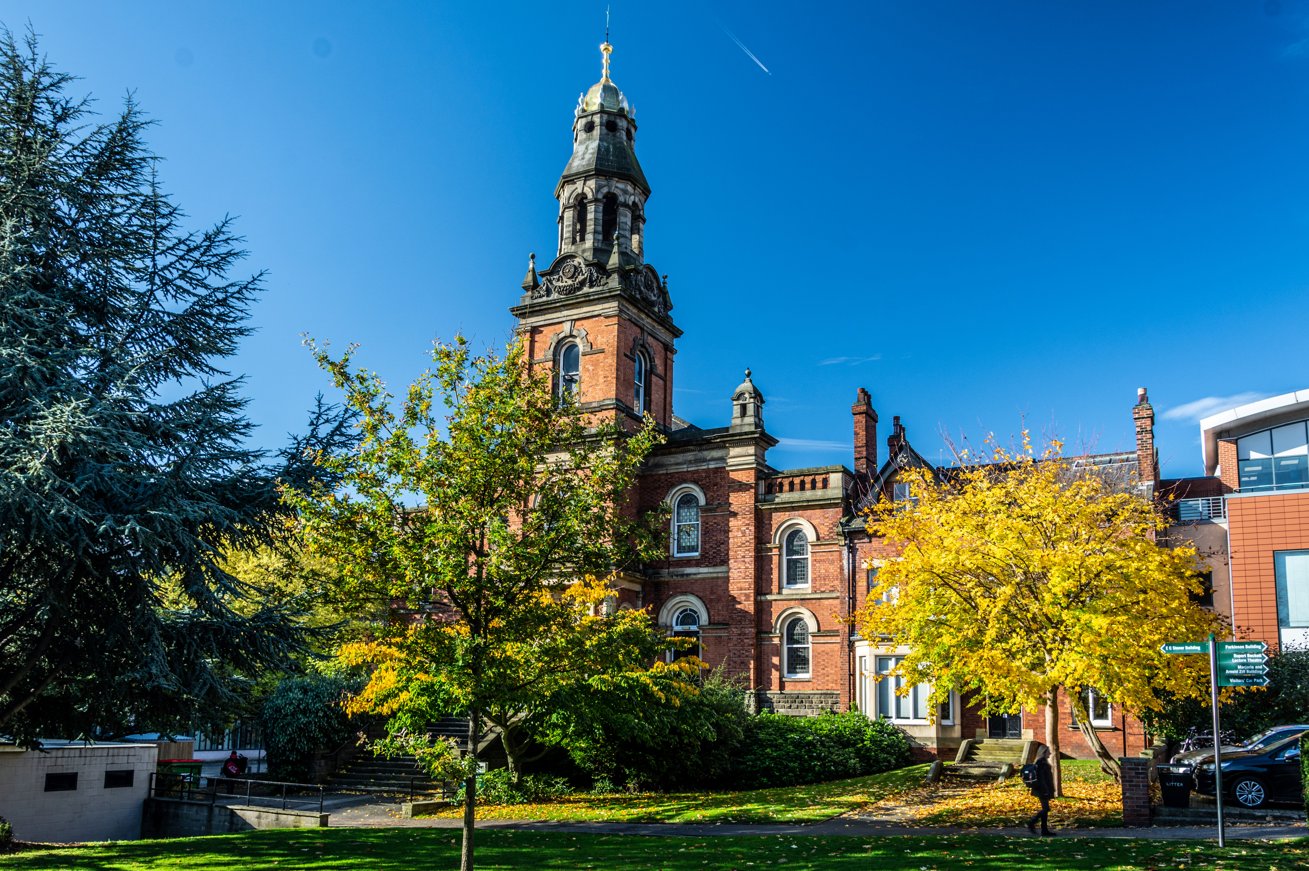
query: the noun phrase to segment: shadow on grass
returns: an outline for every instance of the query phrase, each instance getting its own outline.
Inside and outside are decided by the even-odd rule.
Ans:
[[[575,794],[550,802],[509,805],[486,805],[478,808],[479,818],[563,821],[705,823],[802,823],[826,820],[892,794],[917,787],[923,782],[928,765],[917,765],[875,775],[819,784],[733,792],[611,794]],[[453,808],[435,814],[441,817],[458,817],[460,810]]]
[[[1211,842],[1055,839],[973,836],[871,838],[766,836],[686,838],[499,831],[478,832],[477,867],[483,869],[627,869],[634,871],[680,871],[775,866],[796,869],[972,869],[978,871],[1102,868],[1140,869],[1166,867],[1243,869],[1306,866],[1309,862],[1309,841],[1243,842],[1220,851]],[[107,871],[186,868],[195,871],[263,871],[267,869],[362,869],[392,871],[422,867],[450,868],[458,865],[458,833],[426,829],[318,829],[263,831],[230,836],[111,844],[53,851],[33,851],[0,858],[0,869]]]

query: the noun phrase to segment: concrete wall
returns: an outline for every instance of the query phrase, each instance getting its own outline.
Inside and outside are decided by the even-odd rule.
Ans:
[[[151,772],[155,770],[157,749],[154,744],[47,745],[39,752],[0,747],[0,815],[12,822],[15,839],[39,842],[69,842],[134,839],[139,837],[143,802],[147,796]],[[47,791],[47,774],[76,774],[76,788],[62,791]],[[105,788],[106,771],[131,771],[131,785]]]
[[[257,829],[319,827],[327,827],[329,814],[323,813],[259,807],[235,806],[166,798],[149,798],[144,805],[144,812],[140,825],[140,836],[149,838],[185,837],[242,832]]]

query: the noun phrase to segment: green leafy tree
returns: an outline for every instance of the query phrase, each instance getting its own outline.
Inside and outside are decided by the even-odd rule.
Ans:
[[[1160,645],[1178,639],[1200,639],[1221,628],[1216,617],[1193,602],[1201,590],[1195,550],[1190,546],[1164,547],[1155,540],[1168,524],[1153,505],[1094,471],[1084,471],[1057,456],[1058,443],[1043,457],[1034,456],[1027,441],[1015,454],[996,448],[989,464],[970,464],[939,477],[929,470],[904,470],[902,480],[910,482],[915,504],[884,502],[873,511],[872,529],[901,551],[881,567],[877,578],[885,594],[871,597],[855,618],[862,635],[911,648],[895,670],[907,687],[929,680],[937,704],[951,691],[980,698],[996,713],[1043,706],[1058,786],[1059,695],[1069,700],[1080,731],[1108,773],[1118,775],[1118,765],[1092,726],[1084,693],[1091,689],[1106,700],[1136,712],[1160,709],[1166,697],[1199,697],[1207,688],[1206,674],[1196,658],[1163,655]]]
[[[348,586],[369,601],[383,592],[408,609],[383,637],[344,650],[346,657],[371,668],[369,683],[353,707],[388,716],[392,736],[418,736],[436,714],[467,711],[472,763],[484,738],[486,717],[507,726],[515,711],[529,712],[564,675],[606,658],[635,663],[622,650],[569,646],[589,634],[569,629],[586,624],[574,604],[592,605],[594,579],[608,580],[654,548],[654,538],[627,501],[638,467],[659,437],[650,423],[631,435],[601,426],[554,400],[545,374],[529,372],[521,345],[513,342],[504,356],[472,354],[465,339],[433,347],[434,368],[415,380],[398,405],[377,375],[355,368],[351,351],[336,359],[320,348],[315,354],[359,416],[361,440],[353,451],[319,458],[346,485],[336,492],[298,501],[311,543],[340,566]],[[462,868],[472,869],[476,782],[466,767]],[[448,769],[448,756],[431,756],[433,769]],[[626,616],[617,627],[635,627]],[[624,630],[603,637],[621,640]]]
[[[303,644],[292,608],[276,604],[247,608],[249,589],[220,566],[217,554],[267,545],[277,539],[288,511],[278,489],[308,485],[321,474],[305,451],[333,447],[344,432],[341,419],[320,405],[308,435],[277,458],[246,447],[251,428],[240,385],[222,366],[248,332],[246,316],[262,277],[232,275],[244,253],[227,219],[205,230],[186,230],[182,211],[162,192],[144,136],[148,123],[130,100],[118,115],[101,124],[83,101],[67,94],[72,77],[49,67],[31,37],[21,44],[5,31],[0,42],[0,475],[0,732],[19,737],[149,728],[168,730],[221,721],[254,675],[284,665]]]
[[[312,776],[313,761],[319,753],[335,751],[352,737],[352,723],[342,704],[349,691],[357,688],[352,682],[338,676],[308,675],[287,678],[277,684],[264,701],[260,713],[260,721],[266,744],[268,767],[273,776],[284,781],[305,782]]]

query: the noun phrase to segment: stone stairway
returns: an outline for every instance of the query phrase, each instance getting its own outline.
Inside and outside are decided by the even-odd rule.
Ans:
[[[1019,739],[967,739],[961,744],[954,763],[944,768],[944,777],[979,780],[1001,780],[1013,775],[1026,763],[1035,758],[1038,742]]]
[[[411,755],[388,757],[374,756],[370,750],[361,749],[352,759],[330,777],[326,785],[332,790],[342,792],[370,792],[391,793],[418,796],[450,796],[454,786],[433,781],[417,765],[415,757]],[[427,731],[430,736],[452,740],[461,755],[467,752],[467,720],[459,717],[444,717],[430,724]],[[379,729],[369,731],[368,740],[376,740],[385,734]]]

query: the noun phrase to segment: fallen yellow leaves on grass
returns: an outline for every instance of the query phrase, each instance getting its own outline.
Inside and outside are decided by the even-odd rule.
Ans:
[[[1039,801],[1018,781],[1000,785],[989,783],[961,790],[944,791],[924,789],[923,803],[906,814],[911,820],[926,825],[952,825],[974,827],[1020,826],[1040,808]],[[1051,802],[1050,825],[1055,828],[1067,827],[1121,825],[1122,810],[1120,785],[1113,782],[1082,782],[1065,780],[1064,796]]]

